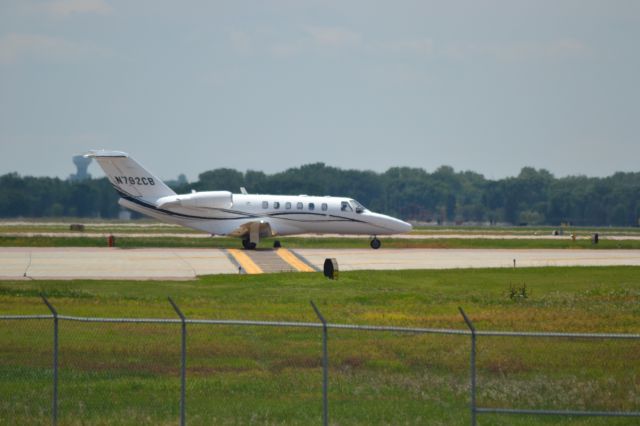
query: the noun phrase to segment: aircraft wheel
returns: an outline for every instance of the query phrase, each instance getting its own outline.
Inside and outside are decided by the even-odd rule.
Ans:
[[[242,242],[243,248],[248,250],[252,250],[256,248],[256,243],[250,242],[250,240],[248,239],[243,239]]]
[[[375,249],[379,249],[381,246],[381,241],[375,237],[371,240],[370,244],[371,248]]]
[[[273,244],[273,247],[276,248],[280,248],[281,246],[281,244],[279,240],[275,240]]]

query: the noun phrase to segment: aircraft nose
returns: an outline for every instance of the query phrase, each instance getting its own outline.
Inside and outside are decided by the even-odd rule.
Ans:
[[[412,225],[399,219],[387,216],[388,221],[386,226],[394,233],[406,233],[412,231]]]
[[[367,216],[371,222],[375,224],[378,228],[382,228],[386,230],[385,232],[380,232],[383,234],[393,234],[406,233],[412,231],[412,225],[399,219],[389,216],[377,213],[367,212]]]
[[[398,233],[406,233],[411,231],[413,227],[410,223],[405,222],[401,220],[396,220],[396,222],[394,225],[394,229],[396,229]]]

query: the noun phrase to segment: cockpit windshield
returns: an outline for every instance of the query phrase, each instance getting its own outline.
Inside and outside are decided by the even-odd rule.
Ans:
[[[350,204],[356,212],[357,213],[361,213],[365,211],[366,209],[364,206],[357,201],[353,199],[349,200],[349,202]]]

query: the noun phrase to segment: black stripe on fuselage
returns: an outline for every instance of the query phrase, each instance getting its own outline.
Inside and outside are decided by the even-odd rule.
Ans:
[[[175,216],[189,219],[206,220],[236,220],[246,218],[258,218],[259,216],[252,215],[248,214],[236,213],[241,215],[240,217],[226,218],[198,216],[186,214],[175,212],[168,210],[159,208],[154,205],[150,204],[128,194],[124,191],[119,188],[116,188],[121,197],[128,201],[132,202],[140,206],[154,211],[172,216]]]
[[[360,223],[384,229],[387,229],[380,226],[366,221],[334,215],[308,212],[283,212],[271,213],[261,216],[244,212],[225,209],[211,208],[207,209],[220,211],[226,213],[237,214],[241,217],[225,218],[205,216],[198,216],[175,212],[168,210],[159,208],[152,204],[143,201],[135,197],[118,187],[113,185],[116,190],[120,195],[124,199],[140,206],[160,213],[189,219],[206,220],[228,220],[255,219],[263,217],[271,217],[294,222],[305,223],[347,222],[353,222]],[[311,220],[307,220],[284,217],[281,217],[285,215],[301,215],[325,217],[330,217],[336,219]]]
[[[339,216],[328,214],[319,213],[303,212],[278,212],[276,213],[270,213],[266,216],[273,217],[277,217],[287,215],[304,215],[326,217],[335,218],[333,219],[317,221],[311,221],[298,219],[286,218],[282,219],[293,221],[304,222],[355,222],[359,223],[370,224],[369,222],[364,221],[346,217]]]

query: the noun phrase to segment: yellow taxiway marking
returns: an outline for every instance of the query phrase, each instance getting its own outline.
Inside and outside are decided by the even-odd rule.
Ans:
[[[303,272],[315,272],[314,269],[302,261],[295,255],[287,249],[280,248],[276,250],[277,255],[281,257],[284,261],[290,265],[298,271]]]
[[[259,274],[263,273],[263,270],[246,254],[240,250],[236,249],[228,249],[228,253],[229,253],[233,256],[240,266],[244,269],[247,274]]]

